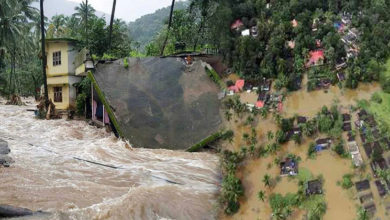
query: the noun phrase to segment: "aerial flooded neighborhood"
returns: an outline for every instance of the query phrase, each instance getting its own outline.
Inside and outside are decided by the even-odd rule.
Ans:
[[[0,219],[55,219],[207,219],[240,220],[244,219],[335,220],[390,220],[390,30],[390,0],[361,1],[355,0],[146,0],[94,0],[0,0]]]

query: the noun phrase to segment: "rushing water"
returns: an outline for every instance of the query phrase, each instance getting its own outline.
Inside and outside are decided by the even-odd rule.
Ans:
[[[188,153],[176,151],[139,149],[129,147],[126,142],[118,140],[111,134],[89,125],[83,121],[49,120],[38,120],[33,118],[33,113],[28,111],[33,105],[21,107],[0,105],[0,138],[8,141],[11,149],[11,156],[16,162],[9,168],[0,168],[0,204],[6,204],[54,213],[48,219],[159,219],[163,218],[176,219],[214,219],[216,214],[216,196],[220,179],[217,156],[205,153]],[[90,162],[97,162],[108,166],[98,165]]]

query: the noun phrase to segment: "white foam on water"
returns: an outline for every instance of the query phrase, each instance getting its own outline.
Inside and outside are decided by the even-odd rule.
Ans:
[[[31,104],[27,106],[10,106],[0,105],[0,138],[8,141],[11,149],[11,156],[16,162],[9,168],[0,168],[0,204],[6,204],[54,213],[48,219],[118,219],[214,219],[216,214],[215,210],[220,176],[218,168],[218,156],[206,153],[190,153],[177,151],[128,148],[128,143],[117,138],[104,130],[89,125],[83,121],[51,120],[38,120],[27,110],[35,107]],[[119,169],[112,168],[74,159],[75,157],[86,160],[112,166],[119,167]]]

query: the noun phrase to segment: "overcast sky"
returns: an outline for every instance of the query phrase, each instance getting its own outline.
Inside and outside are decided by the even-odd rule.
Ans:
[[[172,0],[117,0],[115,16],[122,19],[126,21],[133,21],[138,18],[146,14],[152,13],[158,9],[168,6],[172,3]],[[96,10],[101,11],[107,14],[111,14],[113,0],[89,0],[89,4],[91,4]],[[69,0],[71,1],[80,3],[84,0]]]

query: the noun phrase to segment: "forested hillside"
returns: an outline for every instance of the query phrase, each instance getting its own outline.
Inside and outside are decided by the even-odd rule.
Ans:
[[[170,7],[167,7],[160,9],[155,12],[151,14],[145,15],[133,22],[129,23],[130,34],[134,44],[138,46],[142,49],[163,29],[164,25],[168,19],[170,11]],[[180,1],[175,4],[175,10],[182,10],[187,8],[190,2],[184,1]]]

